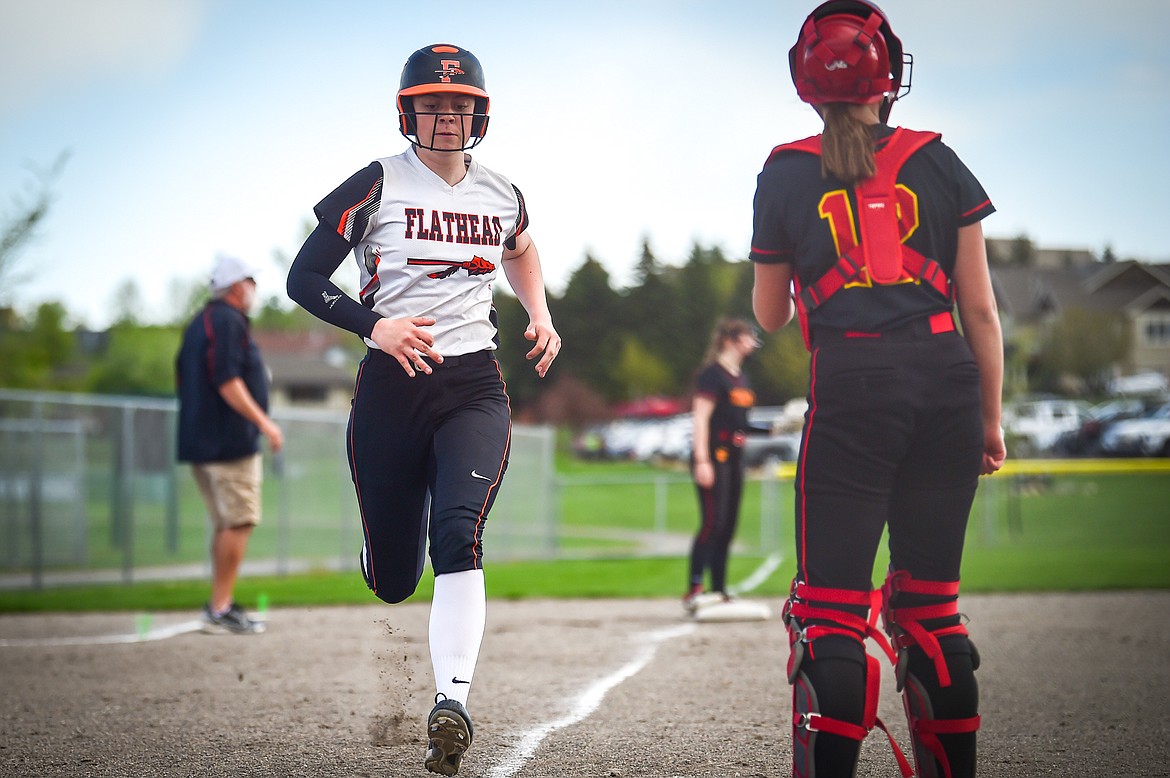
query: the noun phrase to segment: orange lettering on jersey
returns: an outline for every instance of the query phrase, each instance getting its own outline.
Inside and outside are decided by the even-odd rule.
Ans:
[[[755,395],[752,390],[744,387],[732,387],[729,392],[729,401],[734,406],[748,408],[753,407],[755,402]]]

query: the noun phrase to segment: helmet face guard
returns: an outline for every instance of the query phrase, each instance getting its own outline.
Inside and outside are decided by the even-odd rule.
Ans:
[[[435,44],[418,50],[409,57],[403,69],[397,99],[400,132],[413,144],[433,151],[465,151],[478,145],[487,133],[489,102],[482,68],[477,58],[467,50],[448,44]],[[458,149],[435,148],[433,130],[430,138],[419,138],[417,116],[421,115],[438,116],[451,114],[421,113],[415,110],[414,99],[418,95],[443,93],[466,95],[474,98],[473,113],[461,115],[470,119],[470,126]],[[467,127],[466,118],[461,126]]]
[[[806,19],[795,44],[789,53],[790,72],[800,100],[815,105],[834,102],[861,104],[881,103],[879,114],[883,123],[887,120],[894,102],[910,92],[914,58],[903,50],[901,42],[893,32],[887,17],[876,4],[867,0],[829,0],[816,8]]]

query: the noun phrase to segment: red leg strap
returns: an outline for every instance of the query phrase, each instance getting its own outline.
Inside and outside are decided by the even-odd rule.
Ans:
[[[899,766],[900,771],[903,778],[913,778],[914,771],[909,761],[899,746],[894,738],[879,717],[875,721],[876,725],[881,729],[886,736]]]
[[[890,621],[905,631],[909,639],[895,641],[901,644],[917,644],[933,662],[942,687],[948,687],[951,683],[949,671],[938,638],[939,634],[967,634],[966,628],[961,625],[944,628],[935,632],[929,631],[922,626],[921,620],[958,615],[957,602],[952,601],[935,605],[889,610]]]
[[[816,713],[796,713],[794,721],[795,726],[806,729],[811,732],[826,732],[859,741],[864,740],[868,733],[866,729],[859,725],[823,716]]]
[[[938,720],[915,719],[910,722],[910,726],[918,739],[930,752],[938,763],[942,765],[944,773],[944,778],[952,778],[949,761],[944,748],[937,734],[958,734],[974,732],[980,728],[981,716],[975,716],[970,718]]]
[[[948,626],[931,631],[922,626],[922,621],[959,615],[957,599],[930,605],[901,608],[893,608],[892,599],[898,592],[945,597],[958,597],[960,581],[933,581],[913,579],[907,571],[891,571],[881,589],[883,601],[883,626],[899,648],[917,644],[933,662],[941,687],[948,687],[952,682],[938,638],[945,635],[968,634],[964,625]]]
[[[790,644],[807,644],[812,658],[812,642],[821,636],[836,635],[849,637],[863,644],[866,637],[873,638],[892,663],[896,665],[896,655],[886,637],[876,626],[882,592],[877,590],[866,592],[810,586],[794,581],[785,611],[785,620],[789,626]],[[908,760],[877,714],[880,685],[880,663],[876,657],[866,654],[867,665],[865,703],[861,725],[809,713],[797,713],[794,724],[811,732],[821,731],[859,741],[863,740],[876,725],[885,733],[900,767],[903,778],[912,778],[913,770]],[[865,618],[824,604],[842,605],[866,608],[869,615]],[[810,619],[825,622],[801,626],[796,622]],[[792,661],[796,651],[790,657],[789,676],[793,677]]]
[[[790,618],[803,619],[819,619],[843,626],[857,633],[855,637],[861,642],[866,637],[872,638],[886,655],[892,664],[896,664],[897,657],[887,638],[876,626],[883,592],[876,590],[865,592],[860,591],[810,586],[802,582],[794,581],[785,611],[786,621]],[[825,634],[851,634],[832,627],[819,625],[811,625],[804,630],[808,634],[802,638],[807,641]],[[868,608],[868,619],[834,608],[810,605],[808,601]]]

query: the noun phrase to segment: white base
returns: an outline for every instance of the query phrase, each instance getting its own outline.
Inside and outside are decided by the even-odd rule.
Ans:
[[[710,622],[756,621],[765,620],[771,617],[771,610],[763,603],[740,600],[734,600],[727,602],[721,601],[706,603],[700,603],[693,615],[694,621]]]

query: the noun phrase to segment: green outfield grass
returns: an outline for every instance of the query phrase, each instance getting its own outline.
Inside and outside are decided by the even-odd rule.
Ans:
[[[970,519],[962,577],[964,592],[989,592],[1170,588],[1170,477],[1163,473],[1072,474],[985,479]],[[500,599],[594,597],[679,597],[687,563],[683,556],[628,557],[621,545],[593,547],[593,558],[490,564],[486,572],[490,597]],[[193,609],[206,598],[207,583],[199,580],[120,584],[0,592],[0,612],[40,611]],[[356,571],[242,578],[236,590],[240,602],[253,609],[263,598],[271,607],[377,603]],[[566,491],[565,527],[604,527],[611,516],[622,514],[631,499],[643,499],[623,487]],[[791,484],[779,485],[781,566],[753,593],[765,596],[783,597],[793,574]],[[666,527],[672,533],[690,533],[698,520],[693,490],[689,483],[670,483]],[[754,547],[760,531],[760,483],[752,482],[745,494],[739,537]],[[738,553],[732,558],[731,582],[743,580],[764,561],[762,552]],[[643,465],[603,465],[590,469],[575,466],[569,474],[635,475],[655,472]],[[431,582],[428,570],[414,599],[430,599]],[[576,558],[580,541],[565,541],[561,552]],[[880,581],[886,564],[879,554],[873,581]],[[653,518],[646,514],[644,530],[653,526]]]

